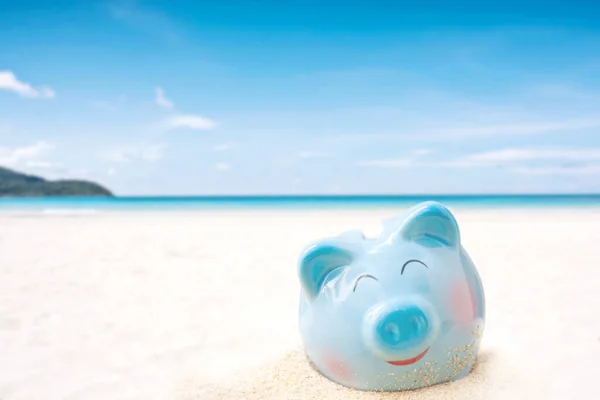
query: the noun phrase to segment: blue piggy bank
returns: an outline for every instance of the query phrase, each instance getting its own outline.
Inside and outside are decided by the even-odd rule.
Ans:
[[[477,355],[485,320],[485,302],[482,284],[477,270],[461,243],[457,222],[449,209],[436,202],[424,202],[410,209],[402,216],[387,222],[380,237],[368,240],[360,233],[349,233],[316,242],[306,248],[300,256],[298,270],[301,286],[299,314],[299,328],[306,355],[314,368],[329,379],[342,385],[362,390],[395,391],[420,388],[465,377],[471,371]]]

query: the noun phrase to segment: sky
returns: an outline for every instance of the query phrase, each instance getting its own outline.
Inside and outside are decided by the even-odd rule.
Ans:
[[[103,184],[119,195],[397,194],[600,193],[600,4],[589,1],[352,1],[210,0],[134,1],[0,0],[0,165],[51,179],[87,179]]]

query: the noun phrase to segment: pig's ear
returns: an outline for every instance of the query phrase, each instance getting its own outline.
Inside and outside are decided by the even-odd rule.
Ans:
[[[397,239],[412,241],[427,247],[460,247],[460,234],[458,225],[452,213],[444,206],[436,202],[430,201],[419,204],[408,211],[405,219],[396,235]]]
[[[310,246],[302,253],[298,262],[298,271],[300,282],[308,300],[309,301],[317,297],[327,277],[330,273],[338,268],[351,264],[354,258],[354,252],[345,246],[335,242],[319,242]]]

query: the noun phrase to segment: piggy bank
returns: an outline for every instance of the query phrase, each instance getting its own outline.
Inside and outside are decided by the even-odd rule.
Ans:
[[[388,221],[379,237],[366,239],[360,232],[352,232],[314,242],[303,251],[298,262],[298,272],[301,285],[299,316],[299,328],[306,355],[313,368],[329,379],[344,386],[361,390],[394,391],[420,388],[465,377],[471,371],[477,355],[485,320],[485,308],[483,287],[477,270],[461,243],[459,228],[453,214],[438,202],[424,202],[408,210],[401,217]]]

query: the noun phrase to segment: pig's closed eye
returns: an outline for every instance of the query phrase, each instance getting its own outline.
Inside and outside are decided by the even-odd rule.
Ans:
[[[413,259],[404,263],[401,270],[401,275],[402,275],[405,269],[409,264],[414,263],[420,264],[425,267],[428,268],[428,266],[423,262],[419,260]]]
[[[364,278],[370,278],[375,280],[377,281],[379,280],[375,277],[369,274],[362,274],[364,275],[360,275],[356,280],[354,284],[353,291],[354,293],[360,280]]]

